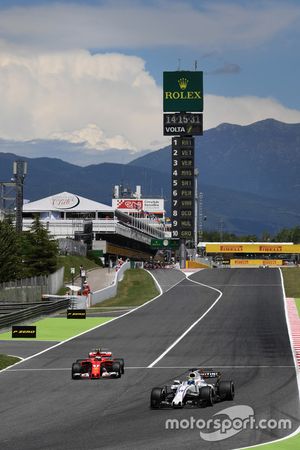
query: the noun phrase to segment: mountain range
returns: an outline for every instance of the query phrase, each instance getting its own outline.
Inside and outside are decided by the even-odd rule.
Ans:
[[[300,124],[288,124],[269,119],[245,126],[224,123],[205,132],[203,136],[195,138],[195,165],[199,169],[198,190],[203,193],[203,214],[208,218],[204,223],[206,229],[217,229],[236,234],[259,234],[266,232],[273,234],[285,227],[290,228],[300,224]],[[133,188],[137,185],[141,185],[143,195],[165,197],[165,204],[168,214],[170,207],[171,167],[171,146],[143,155],[124,164],[102,162],[83,167],[55,158],[42,157],[36,158],[28,158],[11,152],[3,153],[8,147],[3,148],[0,141],[0,181],[9,181],[12,176],[12,167],[14,159],[28,160],[28,173],[24,185],[24,197],[32,201],[64,191],[70,192],[111,205],[113,185],[120,184]]]

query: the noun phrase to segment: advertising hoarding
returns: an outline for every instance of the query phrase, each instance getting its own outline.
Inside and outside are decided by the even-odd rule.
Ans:
[[[199,71],[174,71],[172,72],[163,72],[163,112],[203,112],[203,72]]]
[[[153,198],[145,199],[123,198],[121,199],[112,199],[112,208],[119,209],[125,212],[133,212],[142,211],[152,213],[164,213],[164,199],[155,199]]]
[[[231,259],[229,264],[233,267],[238,266],[262,266],[279,267],[283,265],[282,260],[273,260],[253,259]]]
[[[287,244],[276,244],[268,243],[264,244],[260,243],[256,244],[255,243],[251,244],[212,244],[206,243],[206,252],[209,253],[261,253],[268,254],[272,253],[281,254],[295,254],[300,253],[300,244],[293,245]]]

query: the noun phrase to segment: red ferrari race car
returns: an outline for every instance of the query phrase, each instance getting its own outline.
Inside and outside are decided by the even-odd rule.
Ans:
[[[123,373],[124,375],[124,359],[120,358],[112,358],[112,352],[106,349],[95,349],[89,352],[89,357],[85,359],[77,359],[72,365],[72,379],[79,379],[83,378],[96,379],[108,377],[115,378],[120,378]]]

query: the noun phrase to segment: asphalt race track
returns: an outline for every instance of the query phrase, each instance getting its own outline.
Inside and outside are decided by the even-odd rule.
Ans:
[[[138,309],[101,327],[40,354],[0,374],[0,433],[1,449],[44,450],[62,449],[66,450],[105,449],[233,449],[277,439],[293,432],[299,425],[299,397],[294,366],[285,319],[280,273],[278,269],[218,269],[201,271],[182,281],[153,301]],[[197,408],[149,410],[149,399],[151,388],[169,383],[175,378],[186,376],[188,367],[209,367],[221,370],[225,379],[235,380],[236,396],[233,402],[222,402],[208,408]],[[246,429],[224,440],[211,442],[200,437],[198,428],[170,430],[165,428],[166,419],[211,419],[216,412],[235,405],[245,405],[254,409],[255,419],[290,419],[293,429]],[[71,380],[71,364],[78,358],[85,357],[90,349],[101,345],[111,349],[115,357],[124,357],[127,368],[121,379],[83,380]],[[193,328],[171,349],[173,343],[194,324]]]

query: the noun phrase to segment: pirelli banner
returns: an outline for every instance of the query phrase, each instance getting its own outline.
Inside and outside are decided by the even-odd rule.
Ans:
[[[268,244],[231,244],[212,244],[206,243],[206,253],[228,253],[233,254],[242,253],[255,254],[259,253],[268,254],[300,254],[300,244],[296,245],[292,244],[283,244],[281,245],[268,243]]]
[[[36,338],[36,326],[16,325],[14,326],[12,326],[12,338]]]
[[[282,260],[278,260],[250,259],[231,259],[230,261],[230,265],[231,267],[235,267],[240,266],[238,267],[245,266],[253,266],[257,267],[258,266],[279,267],[283,265]]]
[[[68,309],[67,312],[67,319],[86,319],[86,310],[84,309]]]

